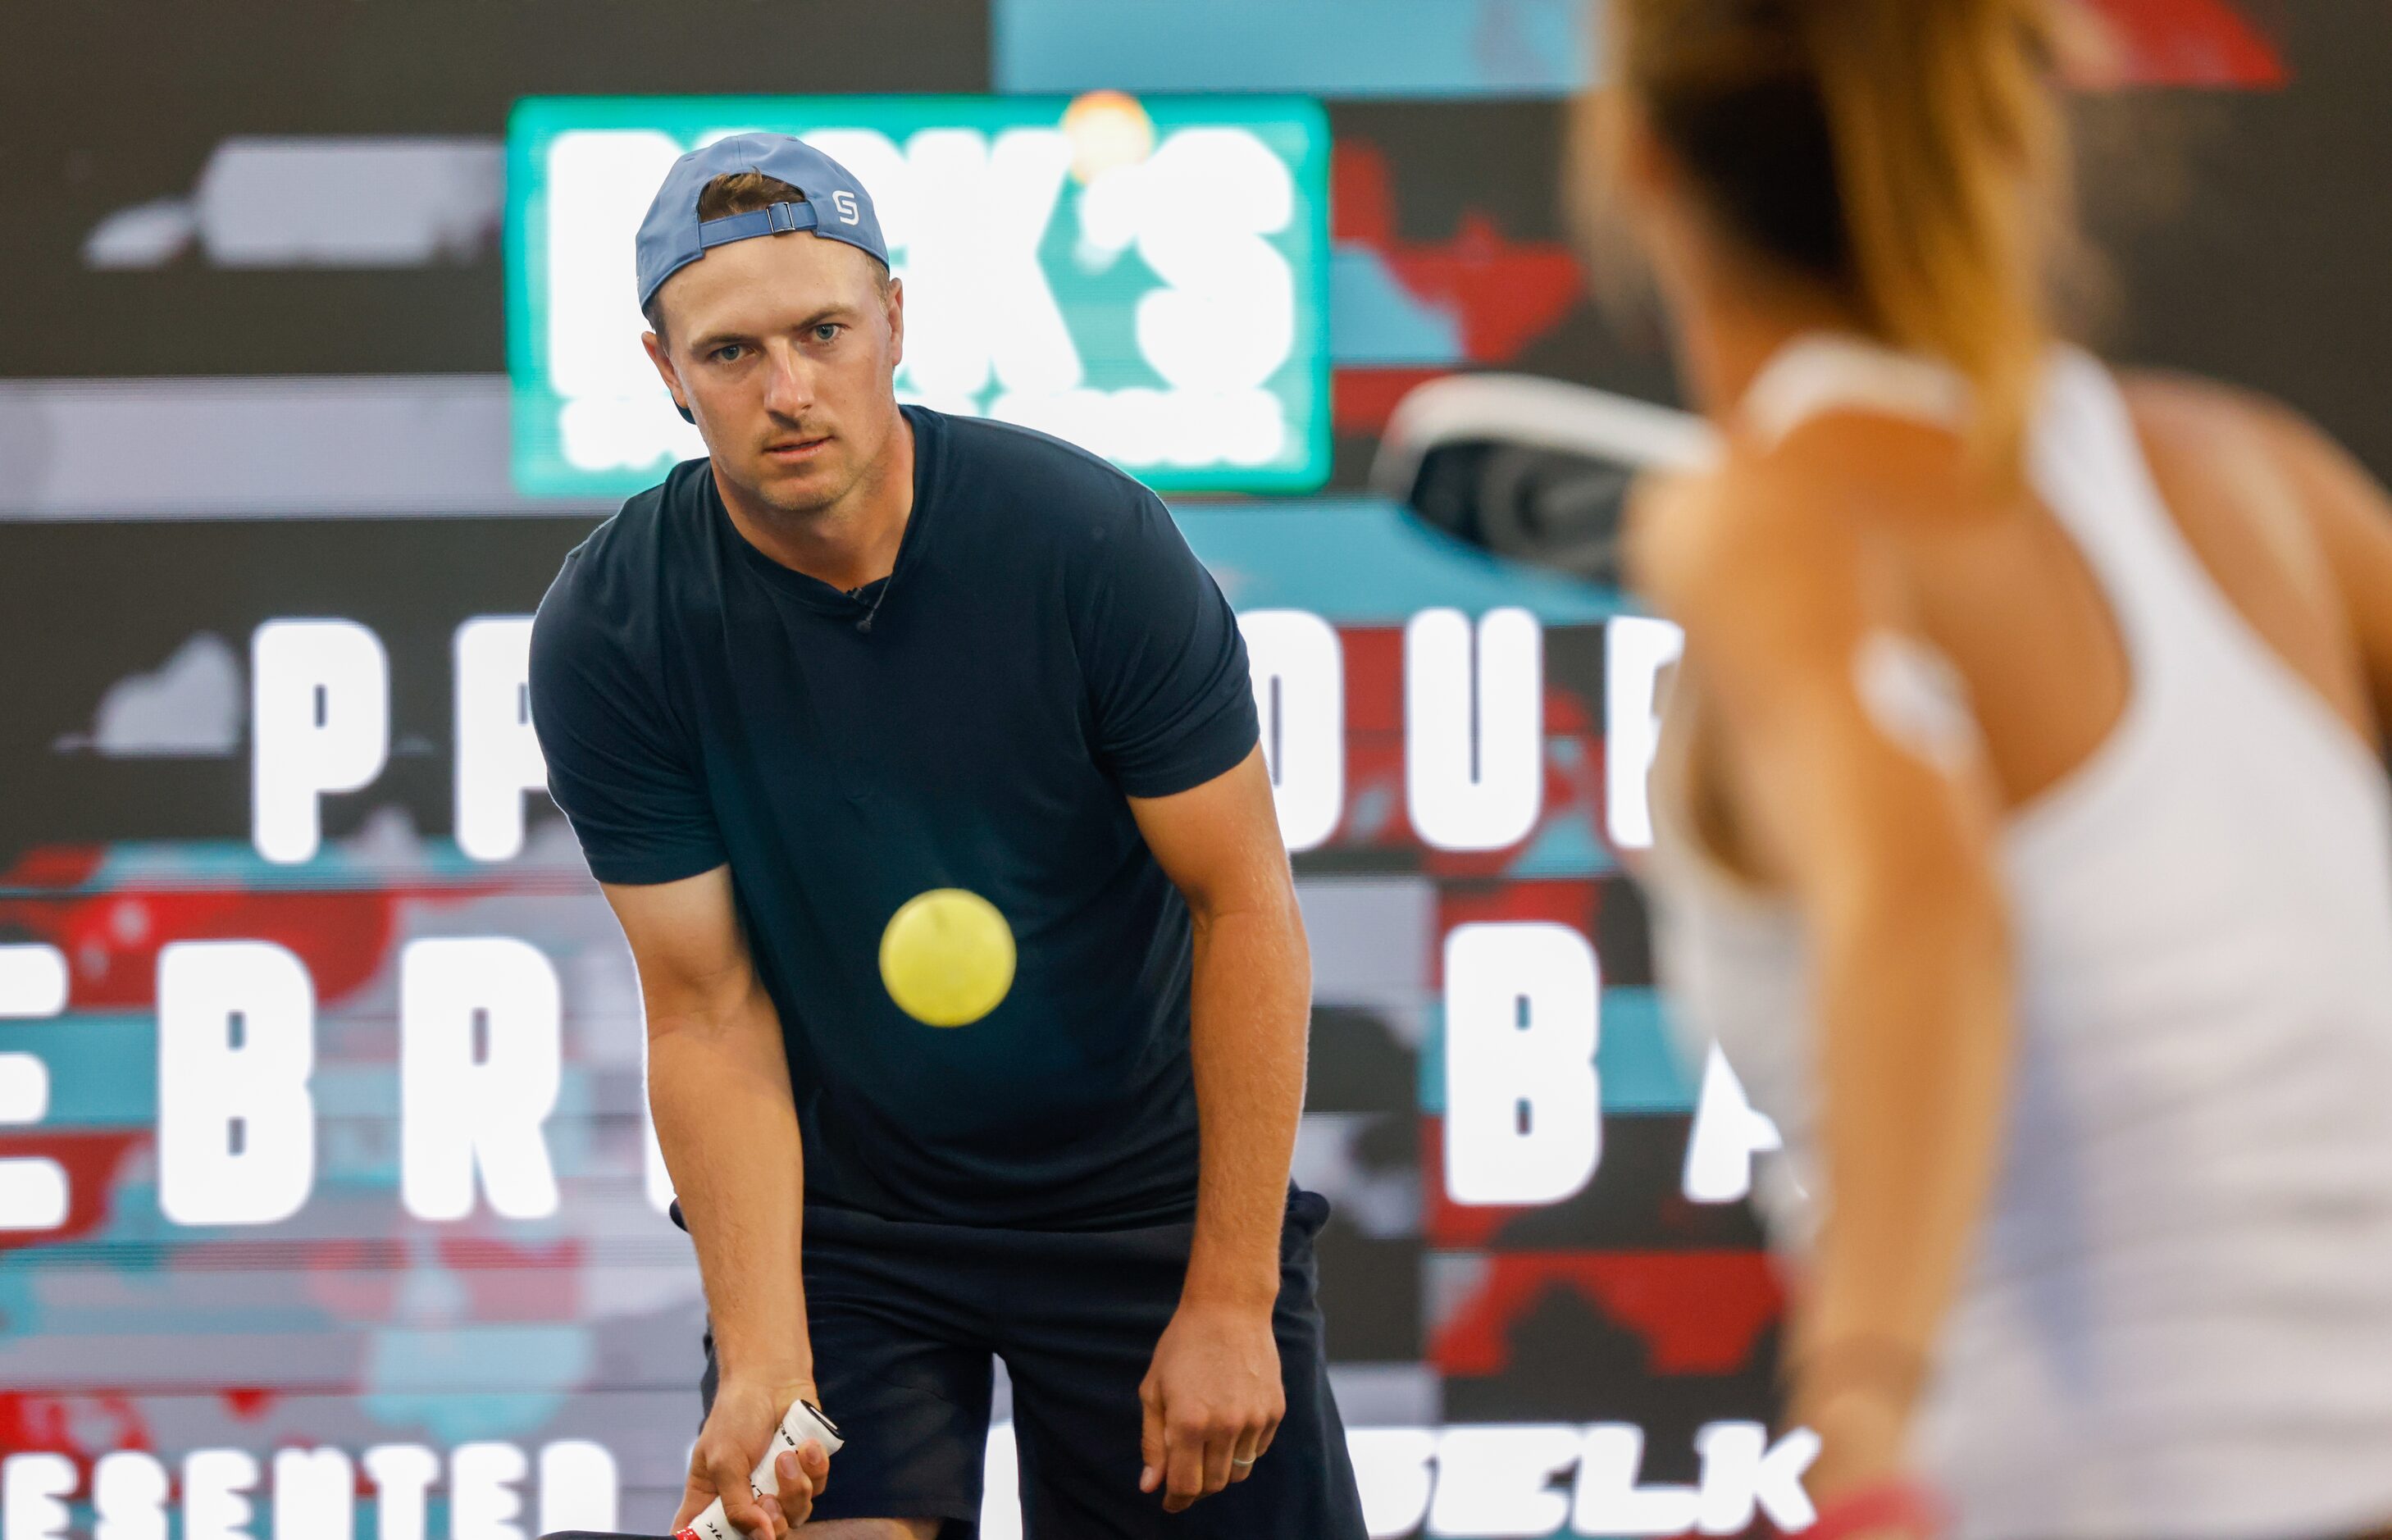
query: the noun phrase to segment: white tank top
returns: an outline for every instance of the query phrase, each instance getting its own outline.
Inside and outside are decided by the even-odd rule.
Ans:
[[[1918,1428],[1918,1459],[1954,1498],[1965,1540],[2279,1540],[2358,1533],[2392,1521],[2392,788],[2372,752],[2231,607],[2166,513],[2115,382],[2093,358],[2056,352],[2030,432],[2033,485],[2084,554],[2119,622],[2133,679],[2125,715],[2087,763],[2009,818],[2000,847],[2016,958],[2020,1030],[2002,1171],[1972,1264],[1943,1334]],[[1691,1045],[1719,1042],[1756,1106],[1777,1119],[1787,1148],[1758,1178],[1775,1243],[1800,1252],[1823,1181],[1814,1126],[1805,942],[1792,909],[1711,863],[1687,833],[1682,768],[1666,750],[1655,774],[1657,939],[1665,983]],[[1746,398],[1747,423],[1767,438],[1831,410],[1951,422],[1965,409],[1965,387],[1943,367],[1843,338],[1814,336],[1779,354]]]

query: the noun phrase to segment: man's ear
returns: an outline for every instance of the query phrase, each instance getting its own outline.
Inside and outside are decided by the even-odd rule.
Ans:
[[[903,281],[892,277],[890,281],[886,304],[892,341],[891,358],[892,371],[903,363],[904,334],[904,290]]]
[[[685,419],[695,421],[664,340],[656,332],[646,332],[642,334],[643,346],[668,388],[677,407]]]

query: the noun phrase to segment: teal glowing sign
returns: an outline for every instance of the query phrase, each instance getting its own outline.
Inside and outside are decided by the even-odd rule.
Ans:
[[[674,411],[642,348],[632,275],[632,235],[669,164],[685,150],[732,132],[795,132],[849,166],[872,192],[907,297],[907,353],[896,382],[901,399],[1023,424],[1080,443],[1166,491],[1299,492],[1319,488],[1329,473],[1328,126],[1318,104],[1299,98],[1136,98],[1110,91],[1074,98],[916,97],[534,98],[518,103],[509,129],[507,266],[515,482],[527,493],[604,497],[639,490],[704,447]]]

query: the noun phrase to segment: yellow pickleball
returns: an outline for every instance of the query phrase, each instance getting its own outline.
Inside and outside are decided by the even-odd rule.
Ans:
[[[967,890],[943,887],[920,894],[901,907],[885,929],[879,950],[880,973],[890,998],[908,1014],[929,1025],[947,1028],[968,1024],[987,1015],[1004,999],[1015,976],[1016,950],[1012,933],[1001,912],[984,897]]]

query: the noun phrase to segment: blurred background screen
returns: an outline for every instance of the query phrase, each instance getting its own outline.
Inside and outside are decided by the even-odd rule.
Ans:
[[[1312,1075],[1295,1174],[1337,1205],[1319,1248],[1335,1375],[1376,1534],[1732,1533],[1769,1523],[1792,1467],[1769,1429],[1780,1294],[1743,1195],[1775,1131],[1746,1106],[1731,1066],[1671,1046],[1626,856],[1649,841],[1641,777],[1673,635],[1611,588],[1607,535],[1628,469],[1697,444],[1649,328],[1593,299],[1560,201],[1566,102],[1593,69],[1592,22],[1576,0],[488,0],[389,5],[113,3],[12,9],[0,60],[0,1540],[73,1534],[514,1540],[550,1527],[661,1527],[696,1428],[702,1296],[644,1113],[640,1000],[622,939],[547,795],[524,700],[527,620],[567,549],[695,443],[637,351],[629,236],[662,168],[684,148],[743,127],[815,135],[873,187],[918,311],[902,394],[1072,437],[1161,488],[1246,623],[1280,807],[1317,957]],[[2392,474],[2377,360],[2392,355],[2392,202],[2358,198],[2392,161],[2392,26],[2354,0],[2110,0],[2132,68],[2085,102],[2087,214],[2111,259],[2091,333],[2124,359],[2199,369],[2281,394]],[[1592,1038],[1516,1029],[1519,999],[1592,1002]],[[1174,319],[1183,292],[1230,293],[1255,320],[1226,335]],[[1489,372],[1540,377],[1571,392],[1414,398]],[[1178,199],[1218,205],[1209,247],[1148,213]],[[999,1479],[984,1533],[1020,1533]],[[1547,408],[1592,432],[1536,441]],[[991,1472],[1012,1461],[1002,1389]]]

